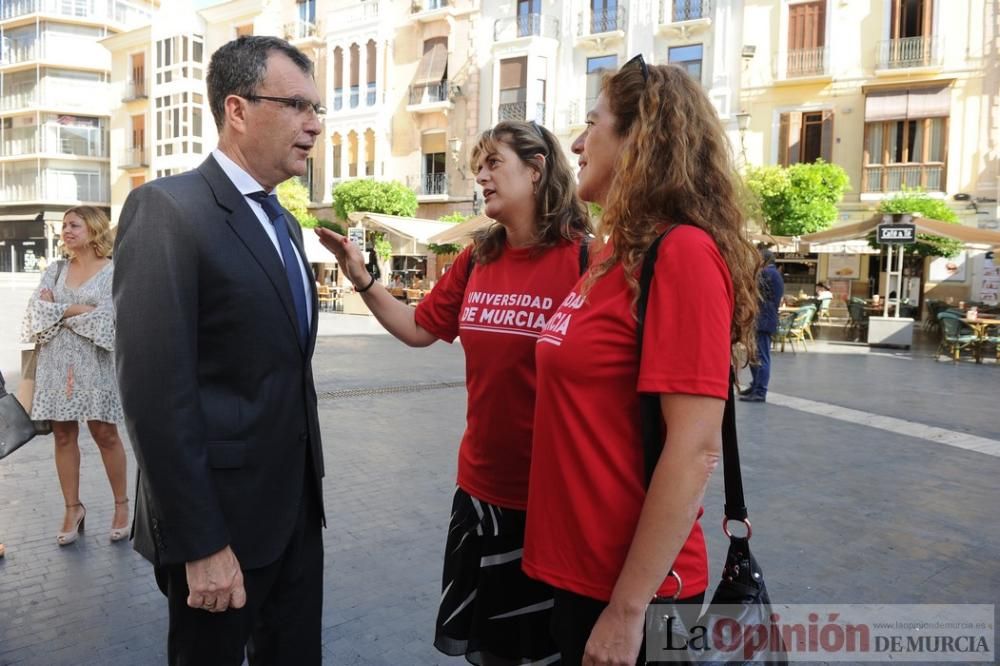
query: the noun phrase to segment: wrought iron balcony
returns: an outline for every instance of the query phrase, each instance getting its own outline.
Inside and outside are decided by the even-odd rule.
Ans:
[[[126,169],[144,167],[149,165],[146,148],[142,146],[135,146],[125,149],[122,156],[120,167]]]
[[[810,48],[789,50],[785,55],[785,77],[790,78],[816,76],[826,74],[826,65],[825,60],[826,50],[824,46]]]
[[[444,196],[448,194],[448,183],[449,181],[447,173],[430,173],[419,176],[413,176],[409,177],[409,187],[414,190],[418,196]]]
[[[515,102],[513,103],[501,103],[498,107],[498,121],[513,120],[517,120],[521,121],[526,120],[527,102]]]
[[[286,40],[291,41],[314,38],[319,37],[319,26],[317,22],[303,21],[302,20],[289,23],[284,25],[284,35]]]
[[[681,22],[709,18],[711,14],[711,0],[672,0],[672,10],[670,15],[672,22]]]
[[[864,166],[863,185],[863,191],[867,193],[885,193],[898,192],[908,189],[922,188],[927,191],[937,192],[944,191],[944,184],[943,179],[945,168],[945,164],[911,164],[883,166],[879,165],[868,165]]]
[[[556,17],[535,13],[513,17],[498,19],[494,24],[494,41],[506,41],[524,37],[530,37],[535,36],[555,39],[559,37],[559,21]]]
[[[426,11],[432,11],[448,7],[452,4],[449,0],[413,0],[411,4],[411,13],[418,13]]]
[[[145,80],[134,80],[126,82],[123,92],[122,101],[130,101],[148,98],[147,88],[147,84]]]
[[[623,31],[625,27],[625,6],[620,6],[613,8],[581,12],[578,30],[578,36],[596,35],[610,32]]]
[[[901,38],[881,41],[878,46],[877,69],[896,69],[935,66],[941,65],[941,57],[940,40],[936,35]]]
[[[436,84],[414,85],[410,86],[409,93],[409,105],[419,105],[432,104],[449,101],[449,82],[446,80]]]

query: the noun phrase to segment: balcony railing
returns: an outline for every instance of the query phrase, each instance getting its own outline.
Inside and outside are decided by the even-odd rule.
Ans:
[[[527,106],[526,102],[516,102],[512,103],[501,103],[498,107],[498,121],[515,120],[521,121],[526,120],[526,114]]]
[[[147,88],[147,84],[145,80],[134,80],[126,82],[123,92],[122,100],[127,102],[135,100],[148,98]]]
[[[28,133],[19,133],[15,130],[6,132],[5,137],[0,150],[0,156],[5,157],[17,157],[25,155],[32,155],[38,152],[38,137],[33,128],[20,128],[32,130]]]
[[[34,39],[28,40],[21,40],[5,39],[3,43],[3,47],[0,51],[0,66],[6,66],[39,59],[39,41]]]
[[[451,0],[412,0],[411,5],[411,13],[419,13],[427,11],[432,11],[448,7],[452,4]]]
[[[37,13],[91,20],[97,22],[114,22],[133,27],[149,20],[151,12],[147,9],[118,0],[6,0],[0,7],[0,20],[6,20]]]
[[[104,83],[77,81],[48,77],[38,84],[33,81],[15,84],[6,88],[0,98],[0,110],[7,111],[40,106],[58,108],[63,110],[76,109],[89,113],[98,113],[102,105],[106,103],[108,92],[108,84]]]
[[[534,13],[520,16],[498,19],[494,24],[494,41],[505,41],[524,37],[537,36],[555,39],[559,37],[559,22],[556,17]]]
[[[826,69],[825,60],[825,46],[810,48],[789,50],[786,55],[786,63],[785,76],[790,78],[797,77],[815,76],[824,74]]]
[[[941,64],[939,39],[936,35],[901,38],[881,41],[878,47],[878,60],[877,65],[879,69],[895,69],[934,66]]]
[[[449,101],[449,81],[442,81],[442,83],[422,85],[414,85],[410,86],[409,95],[409,105],[415,105],[431,104]]]
[[[2,96],[0,96],[0,110],[8,111],[32,107],[37,105],[39,88],[34,81],[26,83],[15,84],[6,88]]]
[[[32,177],[31,182],[17,183],[9,182],[0,188],[0,201],[15,201],[19,202],[36,201],[71,202],[87,202],[106,203],[110,202],[110,190],[107,173],[78,172],[49,169],[43,169],[40,180]]]
[[[3,47],[0,51],[0,65],[10,65],[37,60],[48,60],[80,66],[107,66],[111,61],[106,49],[92,39],[61,35],[45,34],[39,40],[33,37],[28,39],[4,39]]]
[[[145,167],[149,165],[146,148],[142,146],[133,146],[133,147],[125,149],[122,155],[120,166],[122,168],[130,168]]]
[[[423,195],[448,195],[448,177],[446,173],[431,173],[409,178],[409,185],[415,192],[418,196]]]
[[[625,30],[625,6],[619,6],[615,8],[588,11],[581,13],[578,31],[579,36],[583,36]]]
[[[100,158],[107,157],[107,132],[103,128],[46,123],[40,127],[33,126],[12,128],[4,131],[4,138],[0,155],[7,157],[16,157],[35,154],[61,155]]]
[[[921,188],[928,191],[944,191],[943,177],[945,168],[945,164],[910,164],[906,165],[874,166],[864,166],[863,191],[867,193],[898,192],[908,189]]]
[[[343,89],[341,88],[334,89],[333,102],[333,110],[338,111],[343,108]]]
[[[314,38],[319,35],[319,27],[317,22],[297,21],[291,23],[285,24],[284,29],[285,39],[289,41],[303,39]]]
[[[377,97],[376,82],[370,82],[367,84],[366,99],[366,106],[374,106],[377,101]]]
[[[337,24],[340,26],[362,22],[379,18],[379,4],[378,0],[368,0],[348,9],[341,9],[337,10]]]
[[[672,7],[669,15],[671,22],[681,22],[709,18],[711,14],[711,0],[672,0]],[[661,23],[666,15],[665,6],[661,11]]]

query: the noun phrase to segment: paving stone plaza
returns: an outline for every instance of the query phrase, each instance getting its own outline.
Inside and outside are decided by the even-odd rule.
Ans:
[[[776,353],[767,404],[737,403],[744,480],[756,555],[765,571],[772,598],[783,603],[996,603],[1000,598],[1000,524],[994,517],[1000,502],[1000,366],[935,361],[932,343],[907,352],[874,351],[845,341],[837,327],[825,327],[806,353]],[[326,512],[323,634],[325,663],[338,665],[465,664],[439,655],[431,645],[458,443],[464,424],[465,397],[462,349],[456,344],[412,350],[381,333],[370,318],[324,313],[314,363],[319,392],[327,475],[324,489]],[[150,566],[125,543],[108,543],[113,501],[95,444],[83,436],[81,495],[88,508],[87,532],[76,544],[60,548],[54,539],[64,511],[53,464],[51,437],[42,437],[0,463],[0,540],[7,545],[7,556],[0,560],[0,664],[157,664],[165,662],[166,605],[153,580]],[[17,382],[20,318],[34,282],[0,277],[0,366],[13,389]],[[726,541],[719,528],[722,512],[722,474],[716,473],[704,505],[713,579],[721,566]],[[129,474],[134,480],[135,464],[129,449]]]

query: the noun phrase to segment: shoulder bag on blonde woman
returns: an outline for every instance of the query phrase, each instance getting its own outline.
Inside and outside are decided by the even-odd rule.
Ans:
[[[20,447],[36,435],[35,426],[28,415],[14,396],[6,392],[2,374],[0,374],[0,460]]]
[[[32,409],[38,356],[42,343],[36,343],[23,367],[21,380],[15,395],[26,413],[30,416]],[[51,422],[47,420],[33,422],[35,427],[35,434],[42,435],[50,434],[52,431]],[[64,265],[64,261],[57,261],[56,273],[53,285],[54,287],[57,283]]]

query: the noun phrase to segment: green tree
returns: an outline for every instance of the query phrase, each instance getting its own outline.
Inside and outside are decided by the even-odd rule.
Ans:
[[[902,192],[888,199],[881,201],[877,209],[879,213],[898,213],[917,214],[922,217],[960,225],[958,215],[942,200],[933,198],[920,189],[910,190],[905,188]],[[954,257],[962,250],[962,243],[956,240],[928,234],[918,234],[916,243],[906,247],[907,254],[922,257]],[[875,233],[869,235],[869,243],[874,247],[880,247],[875,241]]]
[[[342,183],[336,186],[333,192],[333,206],[338,219],[347,220],[350,213],[357,211],[404,216],[411,216],[415,214],[418,205],[415,193],[398,181],[385,182],[368,179],[359,179]]]
[[[850,189],[849,178],[840,166],[819,161],[812,163],[800,163],[788,167],[768,166],[749,169],[746,178],[747,187],[752,194],[749,204],[749,213],[760,221],[767,231],[773,234],[795,236],[824,230],[832,226],[837,216],[837,205],[842,199],[844,192]]]
[[[466,221],[472,217],[472,215],[463,213],[459,211],[453,211],[453,212],[438,218],[438,221],[453,223],[461,223]]]
[[[298,177],[293,177],[277,185],[276,192],[278,199],[282,206],[292,213],[302,228],[315,228],[319,222],[315,216],[309,211],[308,206],[310,202],[307,188]]]

